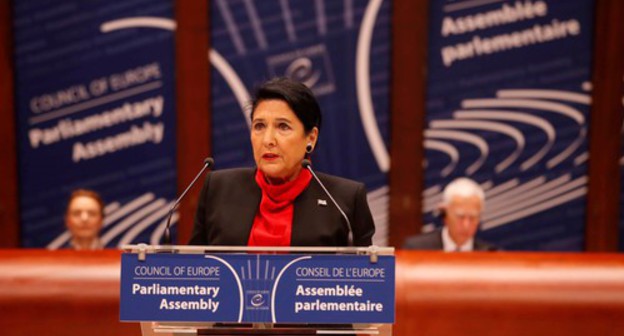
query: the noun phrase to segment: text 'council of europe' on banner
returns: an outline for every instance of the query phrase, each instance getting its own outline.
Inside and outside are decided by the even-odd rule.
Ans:
[[[13,8],[16,79],[16,97],[19,147],[21,240],[24,247],[47,247],[53,249],[66,247],[70,239],[63,220],[68,197],[72,190],[79,188],[93,189],[101,194],[106,202],[104,227],[101,233],[101,244],[109,247],[130,243],[157,243],[162,235],[163,222],[176,189],[175,150],[175,135],[173,2],[169,0],[112,2],[108,1],[33,1],[15,1]]]

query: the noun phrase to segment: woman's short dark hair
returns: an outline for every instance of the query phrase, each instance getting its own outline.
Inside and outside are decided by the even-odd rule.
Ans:
[[[252,102],[251,119],[253,120],[254,112],[261,101],[275,99],[285,101],[303,124],[306,134],[316,127],[320,130],[322,118],[319,104],[311,90],[304,84],[285,77],[279,77],[267,81],[256,89]]]

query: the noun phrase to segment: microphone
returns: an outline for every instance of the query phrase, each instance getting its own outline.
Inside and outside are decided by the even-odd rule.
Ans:
[[[196,182],[200,176],[204,173],[204,171],[210,167],[214,166],[214,161],[212,157],[208,157],[204,160],[204,164],[202,168],[192,181],[187,187],[181,195],[172,206],[169,211],[166,225],[164,235],[164,245],[171,245],[170,225],[173,214],[175,210],[181,201],[185,196],[190,189]]]
[[[307,159],[302,159],[302,167],[310,171],[312,175],[317,182],[321,187],[325,193],[327,195],[346,221],[348,228],[348,240],[350,246],[353,242],[353,233],[351,224],[349,219],[346,215],[342,209],[335,200],[315,173],[311,166],[311,162]]]

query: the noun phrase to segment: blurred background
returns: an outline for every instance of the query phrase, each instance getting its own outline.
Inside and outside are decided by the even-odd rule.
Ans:
[[[621,186],[624,53],[624,5],[618,0],[418,0],[119,0],[1,0],[0,7],[0,248],[64,248],[70,238],[63,221],[68,195],[77,187],[99,191],[107,204],[102,241],[109,249],[131,243],[160,243],[169,208],[200,168],[205,157],[214,157],[216,169],[254,165],[248,135],[248,103],[255,86],[274,76],[289,76],[308,84],[320,101],[324,115],[319,146],[312,159],[317,170],[365,182],[377,229],[375,244],[400,247],[406,237],[442,225],[434,214],[445,185],[458,176],[469,176],[487,190],[481,236],[508,251],[624,251],[624,223],[620,210],[624,200]],[[196,184],[173,217],[174,241],[182,245],[189,239],[200,183]]]

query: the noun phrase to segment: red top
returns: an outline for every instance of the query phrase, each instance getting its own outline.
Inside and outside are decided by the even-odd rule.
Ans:
[[[253,225],[248,242],[248,246],[290,246],[291,240],[292,225],[294,210],[294,200],[306,189],[310,182],[312,177],[311,173],[307,169],[302,169],[296,179],[279,185],[272,185],[267,182],[263,173],[259,170],[256,171],[255,179],[262,191],[262,195],[259,209],[254,219]]]

